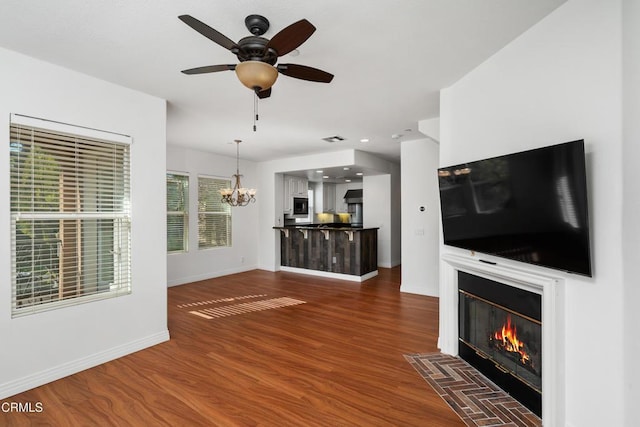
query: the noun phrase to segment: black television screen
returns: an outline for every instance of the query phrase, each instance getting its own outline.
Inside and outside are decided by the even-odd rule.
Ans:
[[[438,173],[444,241],[447,245],[588,276],[592,275],[590,248],[584,140],[570,142],[437,169]]]

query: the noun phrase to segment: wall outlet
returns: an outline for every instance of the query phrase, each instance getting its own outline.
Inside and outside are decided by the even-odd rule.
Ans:
[[[245,260],[245,258],[243,255],[240,259],[241,264],[244,264]]]
[[[334,256],[332,260],[332,263],[335,264],[336,264],[337,260],[338,259]]]

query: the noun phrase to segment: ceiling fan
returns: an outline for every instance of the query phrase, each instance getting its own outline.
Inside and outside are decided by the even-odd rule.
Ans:
[[[235,70],[238,77],[245,86],[253,90],[259,98],[268,98],[271,94],[271,88],[279,74],[308,81],[330,83],[334,76],[327,72],[304,65],[292,64],[276,64],[278,58],[291,52],[299,47],[313,34],[316,29],[310,22],[305,19],[300,20],[288,26],[269,39],[261,37],[269,28],[269,22],[265,17],[258,15],[250,15],[245,18],[245,25],[252,35],[243,38],[236,43],[224,35],[190,15],[182,15],[178,18],[204,36],[233,53],[238,58],[239,64],[226,64],[205,66],[183,70],[182,73],[189,75]]]

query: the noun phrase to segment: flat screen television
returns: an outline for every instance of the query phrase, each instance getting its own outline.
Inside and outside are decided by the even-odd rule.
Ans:
[[[440,168],[438,173],[444,243],[451,246],[591,277],[592,273],[585,162],[584,141],[578,140],[536,149]]]

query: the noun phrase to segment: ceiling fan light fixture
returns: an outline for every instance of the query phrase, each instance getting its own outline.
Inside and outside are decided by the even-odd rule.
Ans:
[[[278,70],[270,64],[259,61],[245,61],[236,65],[235,70],[238,78],[243,85],[252,90],[263,91],[269,89],[276,82],[278,75]]]

